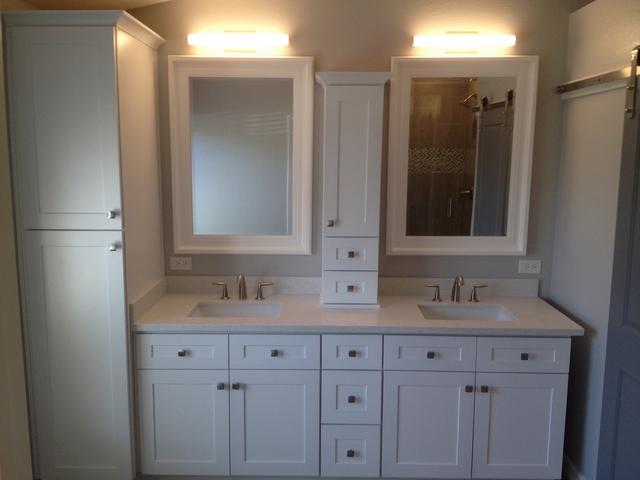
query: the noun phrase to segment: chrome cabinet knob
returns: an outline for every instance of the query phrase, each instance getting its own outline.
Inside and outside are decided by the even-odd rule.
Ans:
[[[120,245],[117,243],[111,243],[113,244],[109,244],[108,249],[110,252],[114,252],[120,249]]]
[[[335,225],[335,220],[331,219],[328,219],[326,222],[326,226],[329,227],[334,227]]]
[[[118,216],[118,212],[115,210],[108,210],[106,213],[106,218],[109,219],[114,219]]]

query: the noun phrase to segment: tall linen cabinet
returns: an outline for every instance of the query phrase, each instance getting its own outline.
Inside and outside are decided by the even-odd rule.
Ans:
[[[45,480],[121,480],[135,477],[128,316],[128,305],[162,283],[163,265],[157,126],[156,49],[164,40],[123,11],[75,12],[37,12],[4,13],[10,137],[21,273],[22,304],[28,368],[32,438],[36,476]]]

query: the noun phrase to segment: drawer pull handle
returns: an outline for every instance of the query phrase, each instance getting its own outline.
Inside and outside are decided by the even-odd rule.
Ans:
[[[355,350],[349,350],[348,353],[348,357],[353,358],[355,358],[357,355],[357,351]]]
[[[240,383],[232,383],[231,386],[232,389],[235,390],[239,390],[240,388]]]
[[[278,357],[279,355],[279,351],[276,349],[272,349],[270,353],[270,356],[273,357]]]
[[[435,352],[431,351],[428,351],[427,354],[427,358],[430,359],[435,359]]]
[[[179,349],[177,352],[178,357],[186,357],[188,352],[184,349]]]
[[[526,361],[529,360],[529,354],[527,353],[521,353],[520,358],[522,361]]]
[[[225,388],[225,384],[221,382],[217,384],[216,387],[217,390],[224,390]]]
[[[355,258],[356,254],[356,252],[352,250],[350,250],[349,252],[348,250],[347,257],[350,258]]]
[[[468,393],[472,393],[474,391],[474,387],[470,385],[466,385],[468,386],[465,386],[465,392]]]
[[[355,285],[348,285],[346,289],[347,289],[347,292],[352,293],[356,291],[356,289]]]
[[[482,385],[480,388],[481,393],[488,393],[489,391],[489,387],[485,385]]]
[[[349,395],[347,400],[348,402],[348,403],[352,404],[356,403],[357,397],[353,395]]]
[[[349,449],[347,452],[347,457],[351,458],[355,457],[356,451],[352,449]]]

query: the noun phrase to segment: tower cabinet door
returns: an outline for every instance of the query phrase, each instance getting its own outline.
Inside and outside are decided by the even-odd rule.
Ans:
[[[122,229],[120,182],[118,119],[116,92],[116,74],[113,27],[36,27],[14,26],[7,28],[7,73],[12,158],[17,182],[17,203],[21,213],[22,229]]]
[[[23,306],[29,356],[30,378],[36,436],[35,443],[42,480],[120,480],[133,478],[128,357],[127,340],[128,336],[123,273],[122,232],[30,231],[23,233]]]
[[[320,401],[320,380],[319,371],[257,370],[230,370],[231,396],[231,428],[230,432],[231,446],[231,474],[247,476],[319,476]]]
[[[478,373],[476,379],[473,477],[489,479],[508,478],[560,479],[561,474],[568,374],[530,374]]]
[[[138,396],[139,400],[142,473],[160,475],[229,475],[229,395],[227,370],[138,370]]]
[[[475,374],[471,372],[415,372],[385,371],[384,376],[382,457],[382,477],[447,478],[469,478],[471,474],[474,396],[473,389]]]
[[[324,148],[324,235],[329,236],[345,236],[378,237],[379,231],[381,156],[382,123],[383,115],[383,86],[339,86],[331,85],[325,89]]]

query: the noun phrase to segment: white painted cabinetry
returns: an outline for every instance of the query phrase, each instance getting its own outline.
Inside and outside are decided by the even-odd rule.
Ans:
[[[378,238],[379,234],[381,174],[381,155],[383,131],[384,101],[384,86],[389,78],[389,73],[320,72],[315,77],[324,87],[323,155],[324,160],[323,179],[323,267],[322,302],[326,304],[369,305],[377,303]]]

